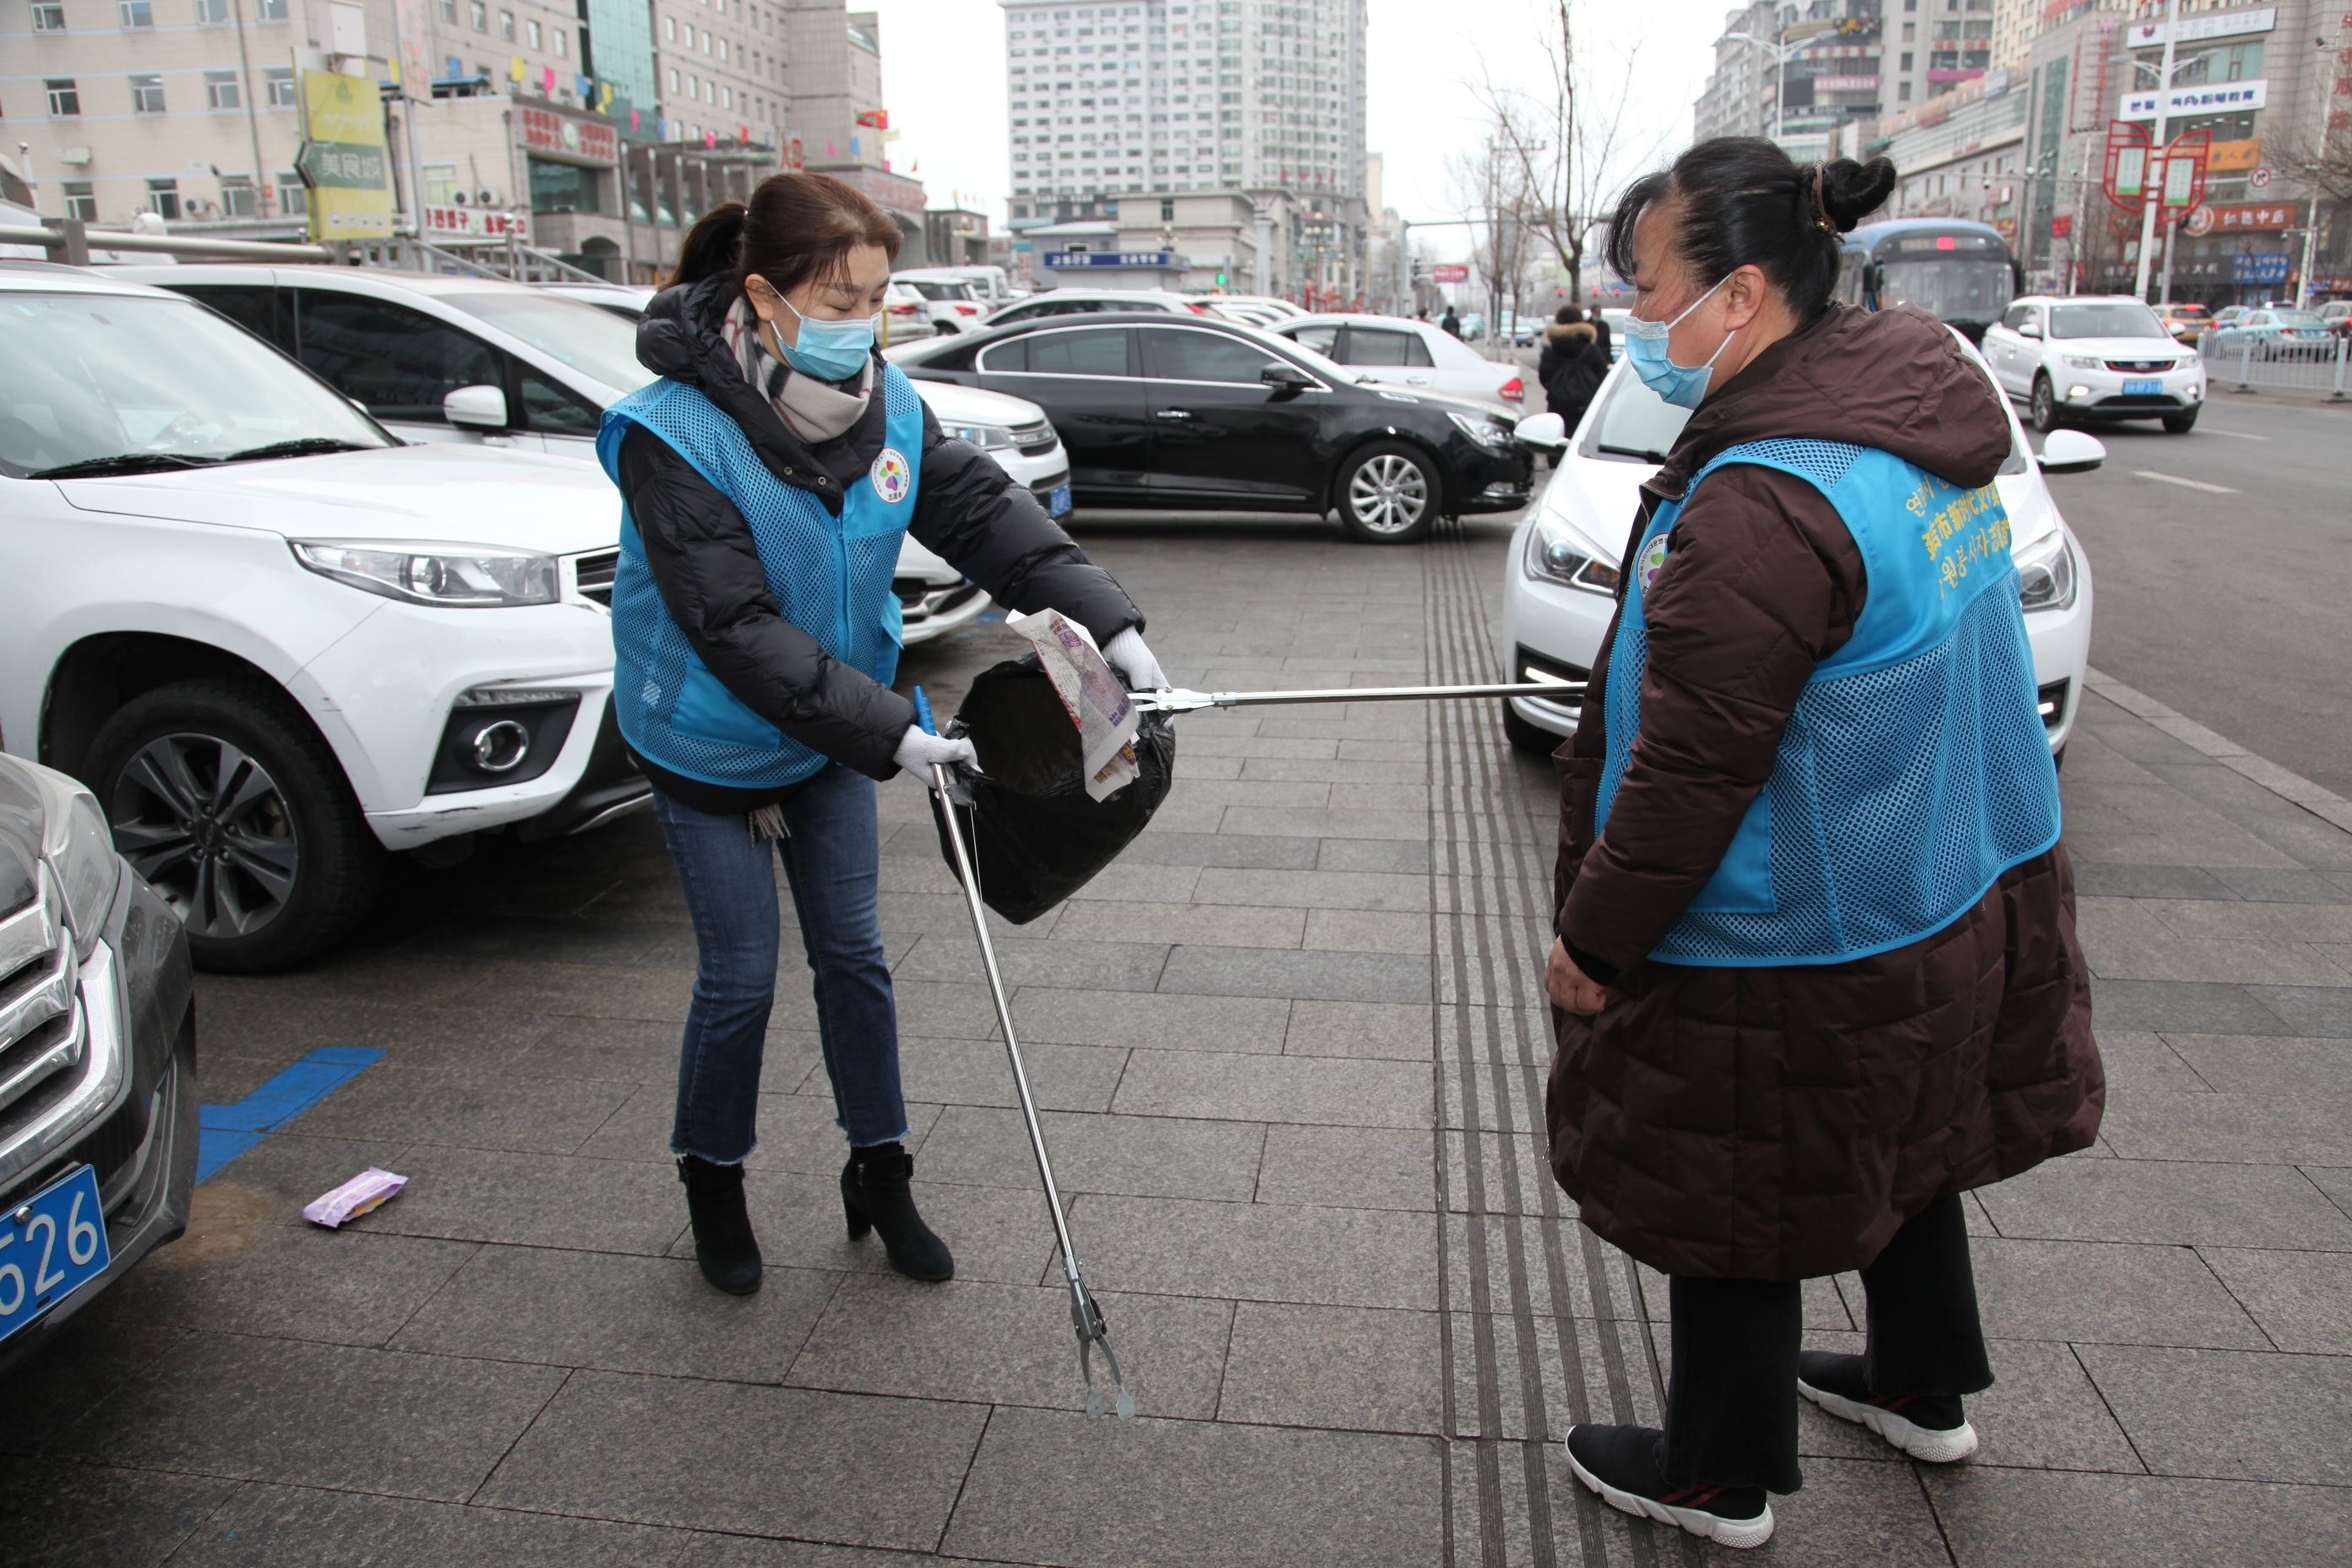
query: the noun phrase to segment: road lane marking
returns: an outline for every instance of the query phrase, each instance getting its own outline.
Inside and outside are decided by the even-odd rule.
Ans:
[[[2206,433],[2234,438],[2260,442],[2267,442],[2272,438],[2264,436],[2220,428],[2208,426],[2206,429]]]
[[[2191,489],[2210,493],[2228,495],[2240,493],[2237,489],[2191,479],[2147,470],[2134,470],[2135,477]]]
[[[381,1049],[352,1047],[331,1047],[314,1050],[233,1105],[200,1104],[200,1140],[195,1181],[200,1184],[383,1056]]]

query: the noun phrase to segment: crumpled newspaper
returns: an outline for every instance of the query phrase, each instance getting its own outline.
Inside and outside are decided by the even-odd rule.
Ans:
[[[1010,614],[1003,624],[1031,641],[1065,708],[1078,729],[1088,796],[1099,801],[1134,779],[1139,772],[1132,742],[1139,723],[1122,680],[1111,668],[1085,627],[1053,609],[1031,614]]]

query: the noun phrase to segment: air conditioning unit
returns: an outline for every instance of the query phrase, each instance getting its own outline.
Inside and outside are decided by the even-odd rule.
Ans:
[[[467,192],[460,190],[453,194],[452,199],[455,205],[461,206],[467,205],[470,200]]]
[[[499,205],[503,200],[501,193],[491,189],[482,189],[476,194],[477,204],[484,207]]]

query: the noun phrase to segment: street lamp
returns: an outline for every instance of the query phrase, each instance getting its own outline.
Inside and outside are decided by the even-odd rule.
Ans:
[[[1789,60],[1826,35],[1817,35],[1792,45],[1786,43],[1785,29],[1775,41],[1743,33],[1723,34],[1721,41],[1739,42],[1756,45],[1773,54],[1776,66],[1776,85],[1773,137],[1776,144],[1783,140],[1785,132],[1785,67]]]

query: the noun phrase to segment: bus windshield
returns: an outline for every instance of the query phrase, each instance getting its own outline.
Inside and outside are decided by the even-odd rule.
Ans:
[[[2007,258],[1993,256],[1919,258],[1897,256],[1884,259],[1878,303],[1882,309],[1906,303],[1916,305],[1951,325],[1981,328],[2000,319],[2012,296],[2013,276]]]

